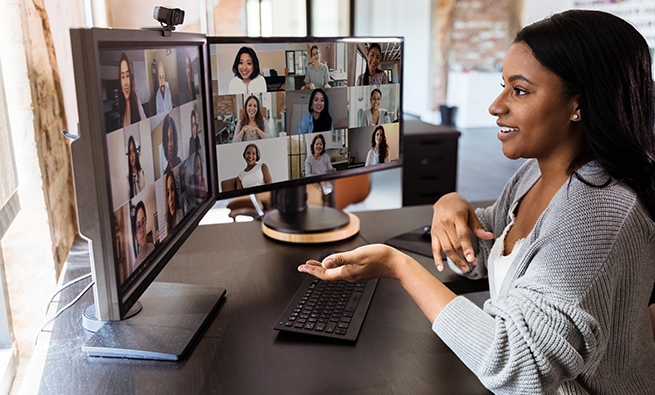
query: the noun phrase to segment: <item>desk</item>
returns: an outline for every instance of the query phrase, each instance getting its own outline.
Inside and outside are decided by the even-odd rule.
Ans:
[[[431,216],[431,206],[416,206],[395,210],[357,213],[361,221],[361,233],[346,241],[322,245],[290,245],[268,239],[261,234],[259,222],[199,226],[159,276],[157,281],[172,281],[225,287],[228,293],[215,318],[186,360],[179,362],[145,361],[87,357],[80,347],[89,335],[81,328],[81,311],[92,302],[91,292],[55,321],[52,332],[42,332],[23,382],[23,389],[31,393],[95,394],[100,393],[139,394],[177,393],[184,394],[436,394],[489,394],[478,380],[431,330],[430,324],[407,293],[395,281],[383,279],[379,283],[357,343],[349,344],[299,337],[274,331],[272,327],[304,278],[295,268],[309,257],[317,257],[326,249],[335,251],[351,249],[369,242],[377,242],[424,225]],[[461,279],[451,272],[437,273],[430,258],[415,256],[438,278],[457,287],[459,292],[474,291],[485,287],[487,283]],[[68,258],[65,276],[71,279],[89,271],[88,252],[84,243],[77,243]],[[65,291],[60,305],[65,304],[85,286],[84,281]]]

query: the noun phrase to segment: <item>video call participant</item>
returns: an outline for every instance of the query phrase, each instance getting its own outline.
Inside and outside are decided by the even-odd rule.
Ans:
[[[194,110],[191,111],[190,120],[191,124],[191,128],[192,134],[189,140],[189,149],[188,156],[192,155],[199,151],[201,147],[201,141],[200,137],[198,133],[198,129],[199,123],[198,125],[196,113],[197,108],[194,105]]]
[[[317,175],[337,171],[332,166],[330,157],[326,154],[325,149],[326,143],[322,134],[318,134],[313,138],[310,149],[312,155],[308,155],[305,161],[305,176]]]
[[[170,111],[173,108],[172,101],[171,91],[170,91],[168,82],[166,80],[164,67],[163,62],[160,61],[158,64],[158,78],[159,88],[156,94],[156,108],[157,114]]]
[[[365,165],[366,166],[376,165],[382,163],[387,162],[389,157],[389,149],[386,138],[385,132],[383,126],[377,126],[373,132],[371,141],[372,147],[370,151],[368,152],[366,160]]]
[[[379,44],[373,42],[369,47],[366,59],[367,66],[365,72],[358,77],[356,84],[357,86],[378,85],[388,84],[388,79],[386,73],[377,68],[381,60],[381,50]]]
[[[271,132],[268,123],[261,113],[260,108],[260,104],[258,98],[254,96],[249,96],[246,100],[242,117],[238,121],[235,130],[237,131],[233,139],[234,142],[257,140],[271,137]]]
[[[199,154],[194,154],[194,172],[192,181],[192,185],[194,189],[194,195],[196,204],[200,203],[208,191],[206,183],[202,173],[202,168],[201,159]]]
[[[261,157],[260,151],[257,145],[251,143],[246,146],[243,155],[247,165],[245,169],[239,173],[237,180],[237,189],[240,189],[272,183],[272,179],[268,167],[265,163],[258,163]]]
[[[652,394],[655,387],[655,344],[646,305],[655,281],[655,181],[655,101],[651,54],[646,39],[628,22],[612,14],[596,11],[568,10],[521,29],[506,54],[503,66],[503,89],[488,109],[497,119],[502,150],[507,158],[530,158],[509,181],[494,205],[476,210],[456,192],[444,196],[435,204],[431,231],[435,265],[442,271],[441,250],[468,278],[489,278],[491,298],[480,308],[462,296],[457,296],[414,259],[386,245],[369,245],[351,252],[331,255],[322,262],[310,261],[298,268],[327,280],[361,281],[376,277],[394,278],[412,296],[444,343],[475,373],[485,387],[497,394]]]
[[[155,244],[147,242],[147,216],[145,206],[143,202],[139,201],[135,208],[135,213],[132,218],[134,239],[136,252],[136,259],[133,267],[131,271],[132,272],[155,250]]]
[[[380,109],[382,97],[381,91],[376,88],[371,93],[370,99],[371,107],[363,112],[362,121],[362,126],[368,126],[382,124],[387,124],[391,122],[390,117],[388,111],[384,109]]]
[[[320,49],[315,45],[312,46],[310,51],[313,64],[306,66],[306,75],[304,81],[305,85],[304,88],[311,89],[322,88],[326,89],[330,88],[329,81],[329,71],[327,65],[320,62]]]
[[[164,171],[171,170],[180,164],[181,160],[178,155],[178,138],[176,125],[174,119],[167,115],[166,115],[163,122],[162,133],[162,144],[164,151],[164,156],[167,162],[167,165]]]
[[[183,218],[184,214],[179,202],[178,192],[176,187],[177,183],[174,175],[171,170],[167,169],[165,173],[166,208],[167,232],[169,235],[175,227]]]
[[[133,198],[145,188],[145,175],[140,163],[140,156],[135,143],[134,137],[130,136],[128,140],[128,166],[129,170],[128,181],[130,194],[130,198]]]
[[[119,78],[121,86],[121,94],[118,95],[118,100],[120,116],[119,119],[119,126],[124,127],[142,120],[146,119],[145,113],[136,93],[135,88],[134,76],[131,65],[126,54],[125,53],[121,53],[119,64]]]
[[[302,119],[298,129],[298,134],[307,134],[320,132],[324,131],[333,130],[332,118],[329,113],[329,104],[328,97],[322,89],[318,88],[313,91],[310,97],[308,107],[309,113]]]
[[[235,76],[229,83],[229,94],[236,94],[267,92],[266,82],[260,71],[259,61],[255,52],[251,47],[242,47],[238,52],[233,65],[232,70]]]
[[[191,60],[189,55],[186,55],[185,62],[185,76],[184,83],[180,85],[179,89],[180,91],[180,98],[179,103],[180,105],[196,99],[196,95],[195,86],[193,79],[192,70],[192,65]]]

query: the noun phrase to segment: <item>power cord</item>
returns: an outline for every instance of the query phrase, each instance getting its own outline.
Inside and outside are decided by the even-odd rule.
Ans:
[[[44,329],[64,312],[77,302],[95,283],[94,281],[91,281],[74,299],[63,307],[49,319],[46,321],[40,329],[35,339],[35,347],[37,343],[40,333],[44,331]],[[76,282],[80,280],[79,278],[75,280],[72,280]],[[64,286],[70,286],[69,284]]]
[[[73,280],[72,280],[65,284],[57,290],[54,293],[48,302],[45,314],[45,317],[47,317],[49,310],[50,307],[55,297],[64,290],[71,286],[72,285],[82,280],[91,276],[93,274],[90,272]]]

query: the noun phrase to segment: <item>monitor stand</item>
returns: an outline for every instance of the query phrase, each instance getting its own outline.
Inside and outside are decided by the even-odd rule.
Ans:
[[[118,321],[99,321],[95,314],[95,305],[88,306],[83,315],[83,326],[94,333],[81,349],[91,356],[177,361],[184,358],[192,343],[212,321],[210,318],[225,294],[225,289],[213,287],[186,284],[153,282],[139,299],[141,308],[130,310],[131,317]]]
[[[307,194],[305,186],[300,186],[274,191],[273,201],[277,208],[268,211],[262,221],[262,230],[264,234],[276,240],[293,243],[321,243],[332,242],[346,239],[358,233],[360,228],[359,218],[351,213],[347,213],[330,207],[307,205]]]

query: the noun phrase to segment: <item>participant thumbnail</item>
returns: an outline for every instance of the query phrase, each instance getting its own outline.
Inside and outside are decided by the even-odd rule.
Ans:
[[[285,78],[285,69],[284,46],[280,44],[250,44],[246,45],[236,44],[212,44],[210,47],[212,63],[216,65],[211,79],[218,82],[211,85],[217,88],[217,95],[235,94],[242,94],[277,91],[284,90]]]
[[[366,86],[354,87],[348,88],[350,108],[349,117],[349,125],[353,127],[368,126],[398,122],[400,117],[400,84],[386,84],[388,85]]]
[[[290,135],[314,133],[348,127],[348,105],[347,88],[333,88],[326,91],[319,88],[311,91],[307,90],[303,91],[290,91],[286,93],[286,104],[288,117],[287,122],[287,133]]]
[[[216,145],[216,151],[220,192],[232,191],[237,189],[258,186],[272,182],[284,181],[288,180],[288,164],[287,160],[288,138],[273,138],[251,142],[242,142],[225,145]],[[267,170],[269,176],[265,175]]]

